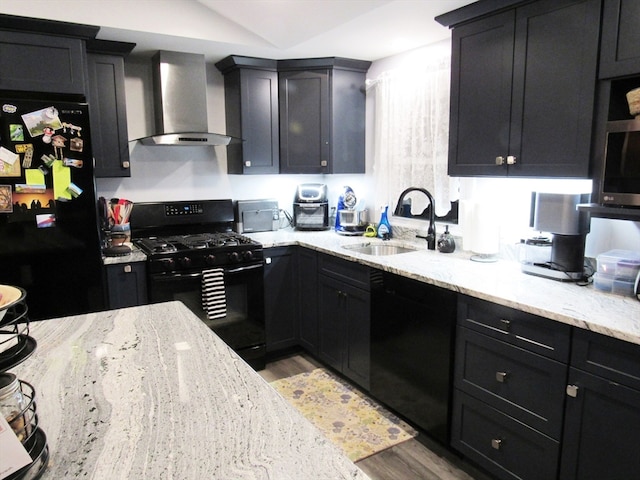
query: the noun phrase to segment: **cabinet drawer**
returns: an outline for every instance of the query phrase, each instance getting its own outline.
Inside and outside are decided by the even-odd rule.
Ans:
[[[460,295],[458,302],[458,324],[465,327],[556,360],[567,363],[569,359],[570,335],[571,327],[542,317],[470,297]]]
[[[455,374],[455,386],[515,418],[556,439],[560,439],[562,428],[562,415],[564,406],[567,371],[566,365],[520,348],[459,326],[457,332]]]
[[[572,366],[633,388],[640,390],[640,345],[634,344],[577,328],[574,330],[572,355],[571,362]]]
[[[556,478],[559,459],[559,442],[556,441],[500,412],[480,401],[455,389],[454,394],[454,410],[452,430],[452,446],[486,469],[500,479],[541,480]]]
[[[349,261],[328,255],[320,254],[318,260],[319,273],[324,274],[347,283],[353,286],[369,291],[370,289],[370,281],[373,269],[354,262]]]

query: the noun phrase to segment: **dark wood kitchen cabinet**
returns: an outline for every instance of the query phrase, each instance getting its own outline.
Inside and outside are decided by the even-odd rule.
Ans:
[[[328,174],[335,173],[365,173],[365,76],[371,62],[333,57],[329,58],[291,60],[279,60],[278,65],[279,77],[280,173]]]
[[[605,0],[603,7],[602,30],[599,77],[604,78],[620,77],[640,74],[640,29],[638,29],[638,19],[640,19],[640,3],[636,0]]]
[[[86,56],[84,40],[94,38],[100,27],[87,26],[62,22],[55,22],[5,15],[0,15],[0,89],[27,92],[34,92],[48,94],[69,94],[85,96],[87,92],[86,73]]]
[[[475,4],[436,18],[440,23],[452,27],[452,68],[450,120],[449,175],[457,176],[588,177],[599,41],[600,0],[537,0],[473,20],[468,13],[479,6]]]
[[[370,334],[372,286],[371,277],[377,272],[369,267],[327,255],[318,254],[318,288],[319,336],[318,357],[323,361],[367,390],[370,386]]]
[[[130,263],[114,264],[104,266],[105,282],[106,283],[107,303],[109,309],[113,309],[148,304],[146,276],[146,262],[132,262]]]
[[[278,87],[277,60],[273,60],[232,55],[218,62],[216,66],[224,76],[225,92],[226,133],[229,135],[243,140],[239,141],[233,140],[227,147],[227,169],[229,174],[273,174],[279,172],[279,122]]]
[[[574,333],[571,366],[568,382],[562,458],[560,476],[562,480],[579,480],[622,479],[636,478],[640,469],[640,457],[637,452],[640,441],[640,346],[594,333],[576,329]]]
[[[89,88],[88,97],[91,119],[91,133],[93,153],[95,161],[95,177],[130,177],[130,162],[128,140],[125,88],[124,59],[136,45],[132,43],[114,42],[100,40],[87,41],[87,51]]]
[[[571,327],[537,316],[462,295],[458,299],[458,322],[456,340],[452,426],[452,447],[500,479],[556,479],[560,457],[564,406],[571,334]]]
[[[264,280],[265,314],[266,344],[267,354],[295,346],[297,342],[297,332],[299,312],[298,291],[297,247],[272,247],[264,250]]]
[[[316,251],[301,247],[298,250],[298,301],[300,306],[298,332],[300,346],[316,357],[318,352],[318,278],[317,255]]]

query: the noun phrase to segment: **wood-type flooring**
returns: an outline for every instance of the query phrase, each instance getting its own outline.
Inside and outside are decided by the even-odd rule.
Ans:
[[[447,457],[460,464],[460,462],[438,445],[422,436],[421,440],[412,439],[373,455],[355,463],[373,480],[489,480],[486,476],[478,472],[473,467],[468,466],[463,470],[454,465]],[[257,373],[269,382],[312,370],[324,366],[307,355],[303,354],[293,354],[268,363],[265,369]]]

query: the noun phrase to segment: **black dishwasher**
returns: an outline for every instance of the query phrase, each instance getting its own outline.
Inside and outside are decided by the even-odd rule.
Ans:
[[[414,280],[385,272],[383,293],[374,299],[371,330],[371,362],[370,393],[378,400],[435,439],[445,444],[449,444],[450,401],[452,386],[453,348],[456,317],[456,296],[455,292]]]

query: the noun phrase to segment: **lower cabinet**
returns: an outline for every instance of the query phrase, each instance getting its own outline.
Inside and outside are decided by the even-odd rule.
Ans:
[[[298,277],[296,251],[296,247],[275,247],[264,250],[264,279],[266,347],[268,353],[292,347],[297,344],[297,331],[299,310],[297,298],[298,288]]]
[[[555,479],[558,471],[571,330],[568,326],[516,310],[510,309],[460,295],[458,304],[452,425],[452,447],[500,479]]]
[[[375,270],[362,265],[326,255],[320,254],[318,258],[318,321],[319,327],[318,358],[363,387],[368,390],[370,386],[370,326],[371,304],[371,277]]]
[[[595,480],[607,479],[616,480],[636,478],[640,469],[640,457],[638,447],[640,443],[640,346],[592,333],[575,329],[568,385],[560,479]]]
[[[298,294],[299,312],[298,337],[300,346],[316,357],[318,352],[318,289],[317,266],[317,252],[304,248],[298,248],[297,254],[298,256]]]
[[[146,272],[146,266],[145,262],[134,262],[130,263],[115,264],[103,266],[106,279],[107,304],[109,309],[121,308],[146,304],[148,301],[147,295]]]

